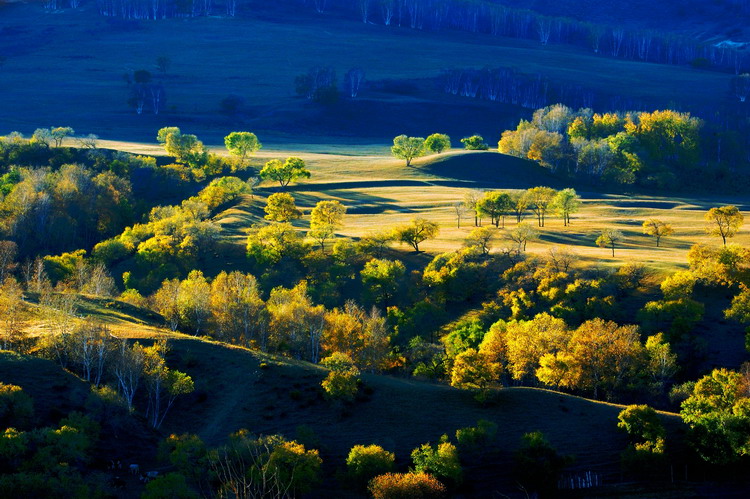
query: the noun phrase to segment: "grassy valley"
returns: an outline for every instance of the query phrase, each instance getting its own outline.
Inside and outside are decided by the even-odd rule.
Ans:
[[[721,39],[744,40],[745,2],[664,4],[529,1],[335,0],[140,3],[129,0],[26,3],[0,0],[0,407],[0,497],[195,498],[314,498],[745,497],[750,446],[750,237],[747,225],[750,177],[750,76],[743,74],[744,48],[715,46]]]

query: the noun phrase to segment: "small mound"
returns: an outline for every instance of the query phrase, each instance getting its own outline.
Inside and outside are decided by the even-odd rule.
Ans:
[[[433,175],[495,186],[514,189],[524,189],[541,185],[559,188],[563,188],[568,186],[548,170],[531,161],[491,151],[481,152],[463,152],[432,157],[420,165],[421,169]]]

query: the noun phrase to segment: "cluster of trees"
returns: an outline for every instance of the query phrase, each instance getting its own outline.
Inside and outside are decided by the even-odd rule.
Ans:
[[[550,17],[533,11],[482,0],[468,2],[459,0],[358,0],[354,2],[339,0],[304,0],[316,13],[336,12],[364,22],[422,30],[439,31],[450,29],[499,36],[537,40],[544,45],[551,43],[576,45],[599,54],[614,57],[668,64],[691,64],[698,67],[713,67],[740,73],[747,62],[741,51],[728,45],[704,43],[688,37],[620,26],[594,24],[562,17]],[[130,19],[161,19],[169,17],[185,17],[208,16],[219,12],[233,17],[244,10],[243,0],[227,0],[216,4],[202,0],[176,1],[98,0],[99,14]],[[281,4],[294,9],[299,9],[299,0],[286,0]],[[59,0],[46,0],[53,9],[58,7]],[[70,0],[76,4],[81,0]]]
[[[0,494],[5,496],[42,497],[90,495],[96,489],[84,479],[83,472],[91,460],[92,450],[98,441],[101,429],[97,422],[82,414],[74,412],[61,419],[58,425],[49,427],[34,427],[32,423],[34,414],[33,401],[19,386],[0,383],[0,450]]]
[[[120,234],[95,245],[92,252],[92,257],[110,266],[131,256],[135,256],[129,282],[124,283],[126,288],[151,289],[166,277],[172,277],[188,271],[194,267],[198,258],[213,248],[220,229],[210,216],[217,208],[252,190],[250,185],[236,177],[220,177],[213,180],[197,195],[184,200],[179,206],[161,206],[151,209],[147,222],[129,226]]]
[[[438,154],[451,149],[451,141],[448,135],[439,133],[435,133],[426,138],[420,137],[410,137],[405,135],[401,135],[394,138],[391,152],[394,157],[405,160],[407,167],[411,165],[412,161],[417,158],[430,154]],[[464,146],[466,150],[487,150],[489,147],[484,141],[483,137],[476,135],[464,138],[460,141]]]
[[[699,171],[702,158],[702,121],[687,114],[668,110],[622,114],[614,113],[599,114],[587,109],[574,110],[558,104],[537,110],[531,121],[522,120],[516,129],[503,132],[498,148],[500,152],[537,161],[544,167],[570,174],[603,179],[622,184],[636,184],[666,187],[689,182],[691,174]]]
[[[266,351],[285,354],[316,363],[324,356],[336,354],[345,355],[358,370],[381,371],[388,361],[390,339],[385,320],[376,309],[368,310],[349,300],[344,307],[327,310],[321,305],[314,304],[309,295],[307,284],[303,281],[292,288],[277,287],[272,289],[267,299],[263,299],[255,276],[236,271],[231,273],[221,272],[211,282],[200,271],[194,270],[183,280],[165,280],[152,298],[153,307],[162,315],[170,329],[182,328],[197,334],[208,334],[224,341],[239,343]]]

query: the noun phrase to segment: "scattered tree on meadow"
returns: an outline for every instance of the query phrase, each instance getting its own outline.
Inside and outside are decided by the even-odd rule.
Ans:
[[[195,135],[187,134],[182,134],[178,127],[164,127],[157,132],[157,141],[162,144],[167,154],[175,158],[178,162],[186,164],[192,168],[199,168],[205,165],[208,160],[208,153],[204,145]]]
[[[424,145],[425,149],[434,153],[439,154],[446,150],[449,150],[451,147],[450,137],[445,134],[436,133],[428,136],[425,140]]]
[[[475,135],[461,139],[461,143],[465,145],[464,146],[466,150],[486,150],[489,148],[488,144],[484,141],[483,137],[479,135]]]
[[[302,212],[296,206],[294,197],[290,194],[285,192],[275,193],[269,196],[264,210],[266,214],[265,218],[272,221],[281,222],[288,222],[302,217]]]
[[[237,166],[232,170],[243,170],[245,167],[245,161],[249,155],[251,155],[261,149],[262,145],[255,134],[250,132],[232,132],[224,138],[225,147],[231,154],[237,158]]]
[[[363,253],[371,255],[375,258],[382,259],[386,250],[395,239],[395,236],[392,230],[385,230],[377,232],[372,232],[367,234],[360,239],[359,244],[360,249]]]
[[[490,217],[491,223],[499,228],[501,220],[504,229],[505,218],[512,208],[512,202],[511,197],[507,192],[491,191],[486,193],[482,198],[477,201],[476,208],[480,215],[485,215]]]
[[[466,208],[464,202],[460,201],[455,202],[450,205],[454,210],[456,217],[457,224],[457,228],[461,228],[461,220],[464,213],[466,213]]]
[[[620,244],[625,238],[623,234],[620,230],[607,228],[602,230],[596,241],[597,246],[605,248],[611,248],[613,258],[615,255],[615,250],[616,246]]]
[[[55,127],[50,130],[50,135],[55,143],[55,147],[61,147],[62,143],[64,139],[71,136],[75,133],[72,127]]]
[[[426,240],[435,238],[439,232],[439,227],[437,223],[418,217],[413,219],[409,225],[400,226],[394,229],[395,238],[403,243],[407,243],[414,248],[415,252],[419,253],[419,244]]]
[[[310,231],[309,236],[317,240],[320,244],[322,250],[324,250],[325,241],[333,236],[336,230],[342,226],[343,222],[343,218],[346,212],[346,207],[337,200],[326,200],[318,202],[311,212],[310,227]]]
[[[564,222],[564,226],[570,225],[570,214],[577,212],[580,207],[580,199],[575,190],[571,188],[567,188],[557,192],[557,193],[553,201],[552,206],[559,212],[562,217]]]
[[[511,210],[516,217],[516,223],[520,224],[523,219],[530,204],[530,200],[527,191],[513,191],[510,193],[511,201]]]
[[[480,213],[477,207],[479,201],[482,197],[481,191],[475,190],[470,190],[465,194],[463,203],[465,210],[469,212],[474,214],[475,226],[479,226],[480,217]]]
[[[537,230],[529,224],[525,222],[520,222],[514,229],[507,233],[507,237],[517,245],[517,251],[526,251],[526,247],[529,240],[536,240],[539,236]]]
[[[401,135],[393,138],[393,145],[391,148],[392,155],[397,158],[405,160],[407,167],[411,166],[411,162],[424,154],[425,144],[425,139],[421,137],[409,137],[405,135]]]
[[[280,186],[284,188],[291,182],[295,181],[300,178],[310,178],[311,174],[307,168],[304,160],[298,157],[289,157],[282,164],[281,160],[275,159],[268,161],[260,172],[260,177],[264,180],[270,180],[279,182]]]
[[[673,230],[672,226],[658,219],[649,219],[643,222],[643,233],[655,237],[656,241],[656,247],[659,247],[661,238],[673,234]]]
[[[537,217],[539,227],[544,227],[546,213],[550,208],[552,206],[558,192],[548,187],[540,186],[528,189],[527,194],[530,207]]]
[[[744,221],[744,217],[737,207],[733,205],[712,208],[705,214],[705,218],[708,223],[705,231],[711,235],[717,235],[722,238],[724,246],[726,246],[726,239],[734,236],[742,225]]]
[[[478,249],[481,255],[485,256],[489,254],[492,248],[492,242],[497,232],[490,227],[478,227],[473,229],[466,239],[464,244],[468,247]]]

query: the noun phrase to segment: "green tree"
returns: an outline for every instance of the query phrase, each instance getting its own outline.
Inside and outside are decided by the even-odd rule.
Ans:
[[[324,250],[325,241],[331,237],[342,225],[343,218],[346,212],[346,207],[337,200],[325,200],[318,202],[311,212],[310,226],[311,230],[309,235],[320,242],[321,250]]]
[[[241,170],[245,168],[245,159],[263,147],[255,134],[250,132],[232,132],[224,138],[225,148],[233,155],[237,157],[238,165],[232,170]]]
[[[394,453],[388,451],[377,445],[355,445],[350,451],[346,460],[347,471],[349,475],[354,481],[360,485],[366,485],[373,477],[390,472],[394,469],[395,459]]]
[[[476,202],[476,208],[480,215],[485,215],[490,217],[492,223],[498,228],[502,219],[503,229],[504,227],[505,217],[512,208],[512,201],[510,195],[505,192],[492,191],[487,193],[480,199]]]
[[[479,402],[484,402],[487,397],[489,388],[496,384],[502,371],[500,363],[492,362],[489,357],[479,352],[473,348],[469,348],[455,357],[451,374],[451,386],[470,389],[476,391],[476,397]]]
[[[680,414],[684,422],[688,424],[691,430],[690,441],[702,458],[709,462],[721,464],[733,462],[750,453],[750,398],[747,393],[747,382],[741,374],[723,368],[716,369],[698,381],[691,396],[682,403]]]
[[[465,145],[464,146],[466,150],[486,150],[489,148],[488,144],[484,141],[483,137],[479,135],[475,135],[461,139],[461,143]]]
[[[196,335],[200,334],[210,315],[210,303],[211,287],[201,270],[193,270],[188,274],[187,278],[180,283],[177,296],[177,306],[181,320],[186,324],[193,327]]]
[[[445,134],[436,133],[426,137],[424,145],[425,149],[437,154],[439,154],[446,150],[450,149],[451,147],[450,137]]]
[[[21,387],[14,385],[0,382],[0,424],[3,428],[14,427],[25,427],[30,421],[34,412],[32,399],[25,393]]]
[[[281,222],[288,222],[302,217],[302,212],[296,206],[294,197],[288,193],[283,192],[281,193],[275,193],[269,196],[264,210],[266,213],[265,218],[272,221]]]
[[[705,218],[708,223],[705,231],[711,235],[717,235],[722,238],[724,246],[726,246],[726,239],[734,236],[742,225],[744,221],[744,217],[737,207],[733,205],[712,208],[705,214]]]
[[[558,479],[562,470],[574,460],[570,457],[560,455],[540,431],[523,434],[521,447],[515,452],[515,475],[517,479],[527,492],[537,492],[543,496],[551,495],[557,488]]]
[[[414,471],[418,473],[426,473],[434,476],[443,482],[453,486],[457,486],[461,484],[463,480],[463,471],[456,446],[448,441],[446,436],[436,446],[426,443],[415,449],[411,452],[411,457],[414,464]]]
[[[329,373],[321,384],[328,399],[339,401],[345,401],[349,402],[353,400],[358,390],[357,382],[360,374],[359,370],[355,365],[350,356],[340,352],[334,352],[333,354],[325,358],[321,362],[322,365],[329,369]]]
[[[192,168],[202,168],[208,162],[208,153],[204,145],[195,135],[187,134],[182,134],[178,127],[164,127],[159,130],[157,134],[157,141],[162,144],[167,154],[175,158],[178,162],[186,164]]]
[[[425,139],[421,137],[409,137],[405,135],[401,135],[393,138],[393,145],[391,148],[392,155],[397,158],[405,160],[407,167],[411,166],[411,162],[416,158],[420,157],[424,154],[425,144]]]
[[[622,232],[616,229],[607,228],[602,230],[596,241],[597,246],[602,247],[606,247],[611,248],[613,258],[615,255],[615,250],[616,246],[620,244],[625,238]]]
[[[648,452],[655,454],[663,454],[666,435],[666,431],[656,411],[652,408],[646,405],[630,405],[621,411],[618,416],[618,428],[625,430],[630,435],[635,451]]]
[[[492,248],[492,241],[497,233],[490,227],[478,227],[473,229],[465,241],[465,245],[470,248],[477,248],[484,257],[489,254]]]
[[[435,238],[439,232],[439,227],[437,223],[418,217],[413,219],[410,224],[401,226],[394,229],[394,235],[400,242],[409,244],[414,248],[415,252],[419,253],[419,244],[426,240]]]
[[[528,189],[528,198],[530,207],[537,217],[539,227],[544,227],[546,214],[552,205],[558,192],[551,188],[542,186],[532,188]]]
[[[279,262],[283,258],[288,256],[293,257],[301,256],[305,250],[305,245],[303,239],[297,230],[290,223],[278,223],[252,229],[249,234],[247,241],[247,255],[255,259],[258,264],[274,264]]]
[[[61,147],[62,143],[65,138],[71,136],[75,133],[72,127],[55,127],[50,130],[50,134],[55,143],[55,147]]]
[[[552,205],[562,217],[564,222],[564,226],[570,225],[570,215],[578,211],[580,207],[580,199],[575,190],[571,188],[567,188],[558,191],[553,201]]]
[[[281,160],[275,159],[268,161],[260,172],[260,177],[264,180],[270,180],[279,182],[280,186],[284,188],[291,182],[295,181],[300,178],[310,178],[311,174],[307,168],[304,160],[298,157],[289,157],[282,164]]]
[[[398,288],[398,284],[405,274],[406,269],[403,263],[397,260],[377,259],[372,259],[366,263],[363,269],[360,273],[363,285],[376,302],[383,302],[386,306]]]
[[[672,226],[658,219],[649,219],[643,222],[643,233],[655,237],[656,243],[656,247],[659,247],[661,238],[673,234],[673,230]]]

